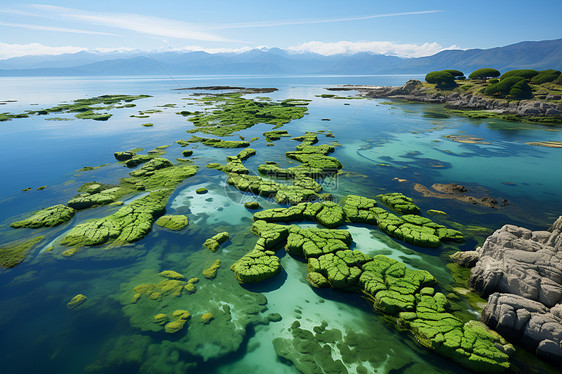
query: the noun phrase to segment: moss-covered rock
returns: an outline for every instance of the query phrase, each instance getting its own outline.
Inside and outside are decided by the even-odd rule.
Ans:
[[[43,209],[36,212],[30,217],[24,220],[13,222],[10,226],[13,228],[30,228],[53,227],[69,221],[73,218],[75,211],[73,208],[61,204]]]
[[[132,189],[115,185],[109,185],[93,181],[83,184],[78,190],[79,193],[66,204],[70,207],[77,210],[83,210],[92,207],[110,204],[127,194],[132,192]]]
[[[318,257],[322,255],[348,249],[352,240],[351,236],[347,230],[334,230],[313,228],[307,229],[302,229],[296,226],[290,226],[289,233],[285,248],[288,253],[295,255],[304,257],[307,259],[311,257]]]
[[[228,232],[221,232],[206,240],[204,244],[204,246],[208,248],[211,252],[215,252],[219,250],[221,248],[221,244],[222,244],[230,239]]]
[[[21,263],[25,258],[28,252],[36,246],[40,242],[44,239],[44,236],[37,236],[29,239],[25,241],[18,241],[9,243],[0,247],[0,268],[11,268]]]
[[[204,144],[204,145],[216,148],[243,148],[247,147],[251,144],[246,141],[235,141],[219,139],[199,137],[197,136],[193,136],[188,141],[183,140],[183,142],[187,144],[198,143]]]
[[[106,217],[90,220],[76,226],[61,240],[61,244],[72,247],[76,247],[100,245],[110,243],[117,246],[138,241],[148,234],[155,220],[164,213],[167,202],[173,190],[165,189],[150,193],[150,194],[124,206],[115,213]]]
[[[156,224],[160,226],[174,231],[181,230],[188,226],[189,222],[188,218],[184,215],[164,215],[156,220]]]
[[[327,288],[331,287],[331,286],[328,280],[321,274],[317,272],[309,272],[306,279],[309,284],[313,287],[318,288]]]
[[[188,157],[192,155],[193,154],[193,150],[184,150],[183,149],[182,154],[184,157]]]
[[[269,131],[262,133],[265,137],[267,142],[269,142],[281,139],[281,137],[290,137],[290,136],[286,130],[271,130],[273,131]]]
[[[205,194],[209,191],[206,188],[202,187],[195,190],[197,191],[194,191],[198,194]]]
[[[386,194],[382,194],[377,196],[382,202],[393,210],[399,213],[404,214],[420,214],[420,209],[416,206],[411,198],[407,197],[401,193],[388,193]]]
[[[256,201],[250,201],[252,202],[248,202],[244,203],[244,207],[251,210],[256,210],[261,208],[261,205]]]

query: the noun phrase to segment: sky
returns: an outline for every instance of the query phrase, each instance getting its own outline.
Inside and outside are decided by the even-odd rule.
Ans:
[[[528,1],[512,0],[426,1],[328,0],[291,0],[167,1],[119,0],[26,2],[0,0],[0,59],[30,55],[57,54],[91,51],[101,52],[139,50],[155,51],[174,50],[203,50],[211,53],[276,47],[296,52],[313,52],[327,55],[339,53],[371,52],[407,57],[419,57],[434,54],[445,49],[491,48],[529,40],[545,40],[562,38],[560,19],[562,12],[562,0]]]

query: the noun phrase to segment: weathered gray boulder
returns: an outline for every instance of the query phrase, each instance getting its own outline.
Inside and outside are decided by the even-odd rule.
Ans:
[[[485,295],[489,295],[488,304],[482,312],[482,322],[496,330],[503,336],[522,345],[544,359],[562,364],[562,215],[556,221],[548,231],[534,231],[511,225],[506,225],[487,238],[482,247],[477,249],[479,259],[471,272],[470,283],[473,288]],[[458,261],[462,261],[462,255],[458,255]]]
[[[470,282],[472,287],[486,295],[496,292],[510,293],[541,302],[548,307],[552,307],[562,301],[562,238],[561,231],[556,227],[561,224],[557,223],[552,231],[534,231],[510,225],[505,225],[490,236],[479,250],[480,254],[479,260],[471,272]]]

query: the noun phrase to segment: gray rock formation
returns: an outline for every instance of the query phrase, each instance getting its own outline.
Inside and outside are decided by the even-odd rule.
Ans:
[[[515,341],[528,349],[535,351],[538,356],[551,361],[562,363],[562,215],[548,231],[533,231],[511,225],[506,225],[487,238],[482,247],[478,249],[479,259],[471,272],[470,283],[473,288],[485,295],[489,295],[488,303],[482,313],[482,321],[508,339]]]
[[[371,98],[395,98],[414,101],[433,103],[444,103],[446,108],[452,109],[471,110],[479,110],[496,111],[505,114],[514,114],[522,116],[562,116],[562,104],[553,102],[553,103],[535,100],[516,100],[509,102],[505,100],[489,98],[481,96],[477,96],[470,93],[464,93],[443,91],[439,93],[427,93],[428,89],[423,87],[420,81],[415,80],[411,80],[401,87],[376,87],[358,86],[349,89],[356,89],[364,96]]]

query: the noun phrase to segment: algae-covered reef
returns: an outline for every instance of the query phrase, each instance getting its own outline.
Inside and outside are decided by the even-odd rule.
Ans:
[[[187,112],[180,112],[181,115],[188,116],[188,120],[194,124],[195,128],[187,132],[198,132],[220,136],[227,136],[233,133],[253,126],[260,123],[270,124],[277,128],[293,120],[302,118],[308,109],[305,106],[308,102],[286,100],[280,103],[267,101],[260,101],[244,98],[240,92],[211,95],[200,98],[198,101],[207,104],[213,104],[214,108],[208,111],[195,113]]]
[[[316,228],[304,229],[294,226],[287,226],[256,220],[252,230],[260,236],[255,248],[233,265],[232,268],[240,282],[254,282],[269,278],[280,272],[280,263],[274,252],[285,242],[285,250],[292,255],[305,258],[308,264],[309,275],[307,279],[314,287],[330,287],[350,291],[359,292],[372,301],[375,308],[380,311],[396,318],[397,323],[411,331],[421,344],[444,355],[473,370],[488,372],[501,371],[509,367],[509,356],[515,351],[501,336],[489,330],[478,321],[464,321],[452,314],[452,309],[445,295],[434,290],[435,278],[426,271],[409,269],[402,262],[380,255],[371,257],[364,254],[359,250],[350,250],[351,236],[347,230],[320,229]]]
[[[147,195],[123,207],[114,214],[98,219],[91,220],[76,226],[60,241],[62,245],[79,247],[86,246],[100,245],[108,243],[117,246],[137,241],[143,238],[151,229],[153,223],[164,214],[167,201],[177,185],[185,179],[196,174],[197,166],[189,164],[174,165],[168,160],[164,158],[153,158],[142,167],[130,173],[130,177],[122,179],[121,184],[132,189],[152,191]]]
[[[4,113],[0,114],[0,121],[7,121],[16,118],[26,118],[32,115],[42,115],[68,113],[76,113],[74,116],[79,119],[91,119],[99,121],[106,121],[113,115],[105,112],[101,113],[98,111],[110,110],[116,108],[122,108],[136,106],[130,102],[137,100],[150,97],[149,95],[104,95],[86,99],[78,99],[68,104],[62,104],[49,108],[31,111],[21,114],[14,114]]]

